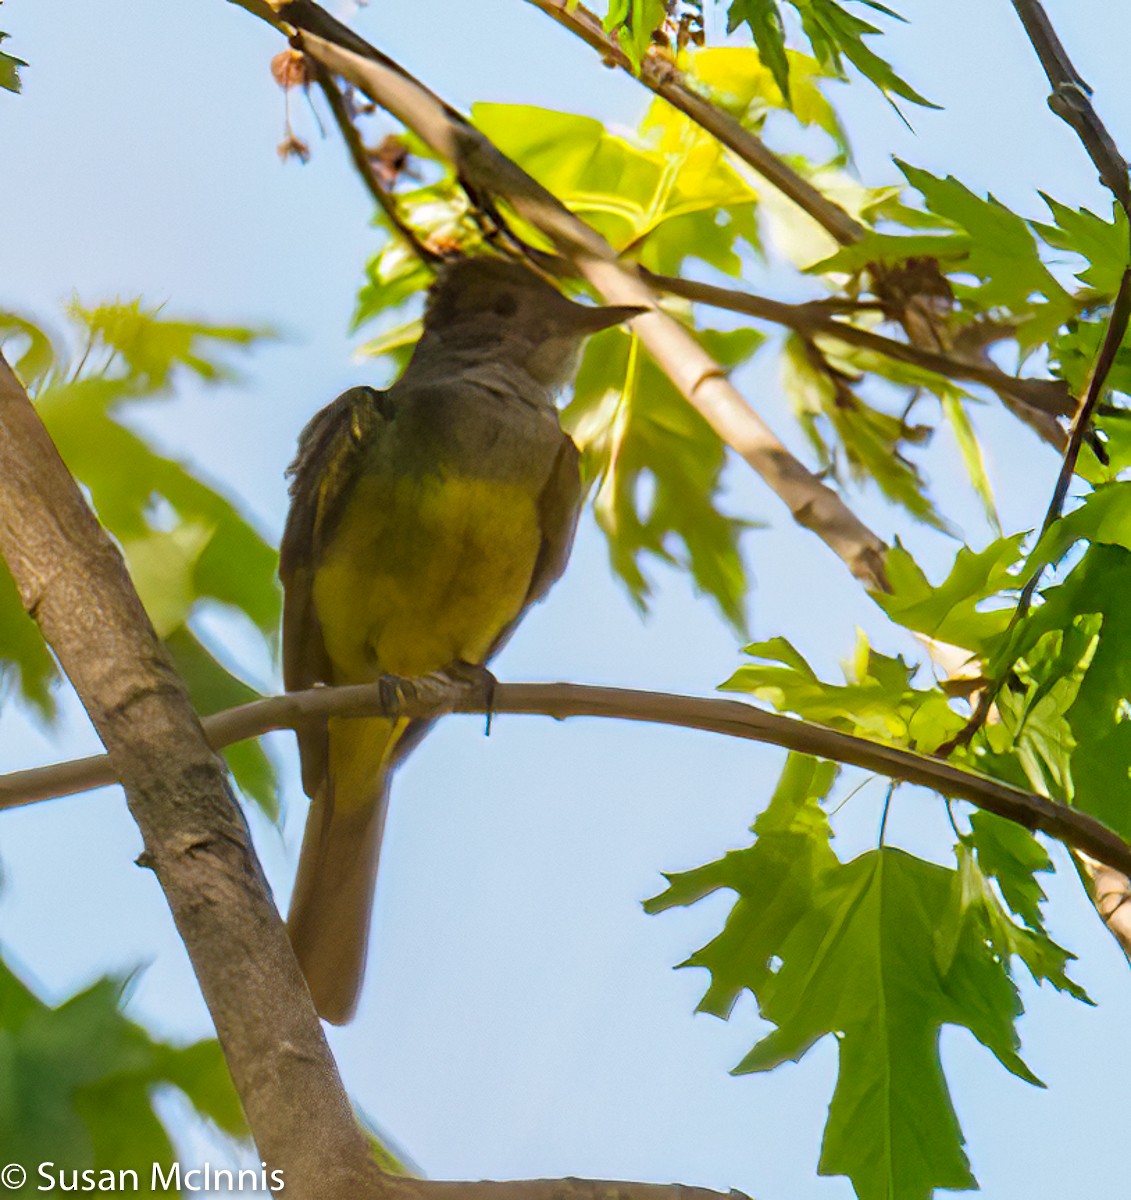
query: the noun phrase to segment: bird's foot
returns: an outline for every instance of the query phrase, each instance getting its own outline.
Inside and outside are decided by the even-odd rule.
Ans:
[[[403,677],[391,675],[382,675],[377,679],[378,695],[382,706],[386,714],[391,717],[399,715],[407,705],[411,704],[419,698],[416,681]]]
[[[497,683],[493,674],[484,666],[460,660],[442,669],[423,676],[411,678],[384,674],[376,681],[383,710],[391,717],[402,716],[435,716],[446,711],[454,711],[468,698],[482,696],[487,717],[487,733],[490,729],[494,693]]]
[[[495,691],[497,687],[497,679],[485,665],[459,660],[446,668],[440,673],[454,683],[460,686],[470,695],[482,695],[486,720],[485,734],[489,736],[492,722]]]

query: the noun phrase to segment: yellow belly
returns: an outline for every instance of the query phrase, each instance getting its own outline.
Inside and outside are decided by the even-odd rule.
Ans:
[[[315,573],[313,594],[327,652],[338,683],[363,682],[383,673],[414,677],[438,670],[458,660],[480,664],[503,629],[518,616],[527,594],[542,539],[534,494],[514,485],[476,478],[427,476],[402,478],[362,477]]]

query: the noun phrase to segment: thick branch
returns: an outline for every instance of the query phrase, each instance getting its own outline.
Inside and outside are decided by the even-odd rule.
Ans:
[[[1097,861],[1086,854],[1074,852],[1073,859],[1089,897],[1107,928],[1118,943],[1126,957],[1131,961],[1131,882],[1127,874]]]
[[[378,1194],[382,1180],[353,1114],[221,764],[207,743],[183,685],[165,655],[134,590],[121,557],[91,512],[14,374],[0,356],[0,548],[22,597],[72,682],[110,756],[144,840],[143,864],[154,869],[192,962],[259,1150],[269,1167],[283,1171],[288,1195],[346,1200]]]
[[[863,582],[873,589],[885,588],[883,568],[884,543],[856,517],[838,496],[793,456],[729,381],[725,373],[685,328],[658,309],[655,294],[632,268],[621,263],[609,244],[446,104],[391,60],[309,0],[273,0],[279,16],[299,31],[293,43],[330,70],[342,76],[424,139],[434,151],[454,165],[460,177],[478,192],[504,198],[522,217],[539,229],[609,303],[639,305],[651,310],[632,321],[634,331],[676,386],[728,446],[740,454],[787,506],[797,522],[820,536]]]
[[[432,678],[421,681],[395,681],[390,678],[379,684],[335,688],[323,687],[259,700],[204,719],[204,726],[211,744],[217,748],[278,729],[295,728],[304,721],[331,716],[433,716],[443,712],[544,715],[560,719],[582,716],[613,718],[693,729],[769,744],[858,767],[933,790],[945,796],[966,801],[1029,828],[1049,834],[1110,867],[1131,873],[1131,846],[1094,818],[1064,805],[936,759],[790,717],[766,713],[743,701],[571,684],[497,684],[489,701],[482,691]],[[0,777],[0,807],[8,807],[114,782],[114,769],[105,755]]]
[[[637,77],[622,49],[605,31],[598,17],[580,4],[571,4],[569,0],[528,0],[535,6],[600,53],[604,61],[622,68],[716,138],[823,227],[839,244],[846,245],[860,240],[866,231],[863,226],[796,172],[735,118],[693,88],[673,62],[658,49],[652,48],[643,56]]]

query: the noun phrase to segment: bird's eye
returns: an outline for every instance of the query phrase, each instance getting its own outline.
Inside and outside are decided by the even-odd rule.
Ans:
[[[501,317],[511,317],[517,312],[518,306],[517,298],[512,294],[508,293],[504,293],[496,299],[493,307],[495,314]]]

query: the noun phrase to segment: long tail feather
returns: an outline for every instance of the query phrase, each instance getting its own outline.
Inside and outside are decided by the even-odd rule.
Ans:
[[[288,920],[288,932],[320,1016],[335,1024],[345,1023],[353,1015],[363,977],[377,869],[389,795],[390,756],[405,723],[376,719],[330,720],[327,771],[311,802]]]

